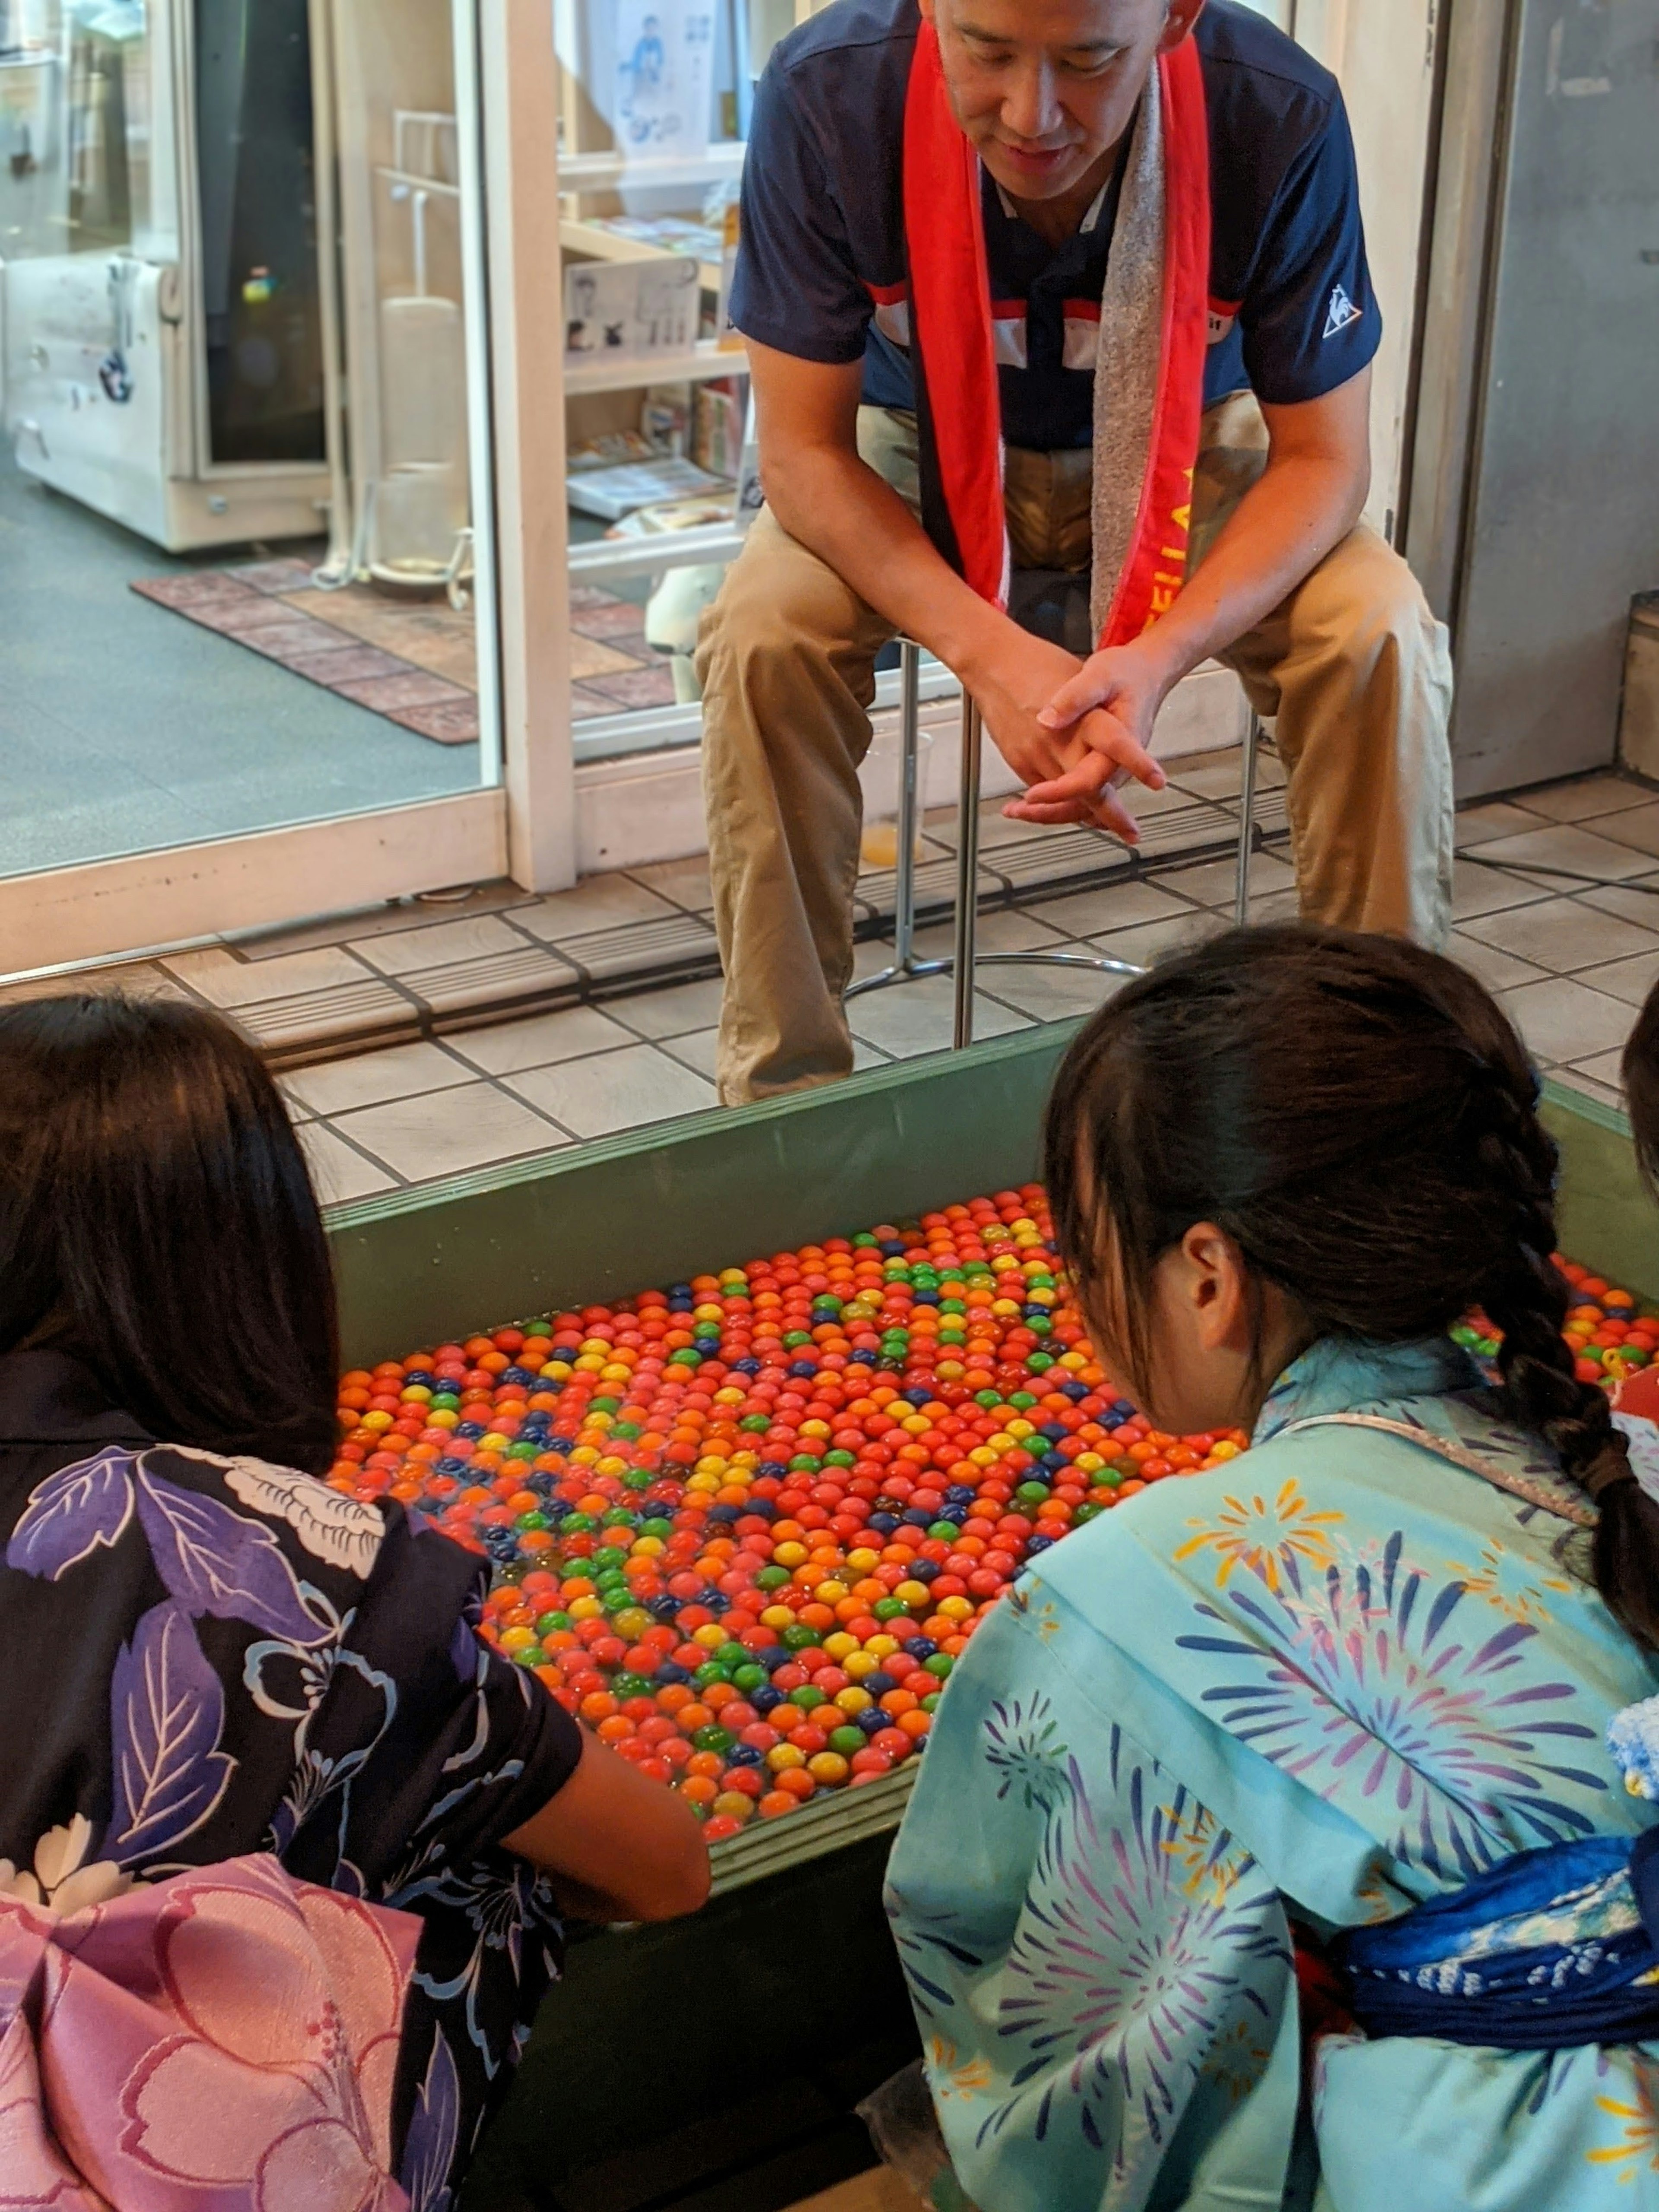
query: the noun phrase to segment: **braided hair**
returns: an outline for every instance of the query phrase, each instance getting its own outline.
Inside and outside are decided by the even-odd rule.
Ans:
[[[1396,940],[1293,925],[1230,933],[1169,960],[1122,990],[1078,1037],[1058,1076],[1047,1115],[1045,1170],[1060,1243],[1085,1309],[1145,1376],[1152,1278],[1158,1262],[1196,1221],[1213,1221],[1237,1245],[1254,1285],[1273,1284],[1287,1304],[1304,1346],[1328,1335],[1400,1344],[1440,1334],[1479,1307],[1504,1334],[1498,1364],[1508,1416],[1541,1436],[1600,1509],[1594,1550],[1595,1583],[1612,1611],[1638,1639],[1659,1649],[1659,1509],[1639,1487],[1601,1388],[1580,1382],[1562,1332],[1570,1293],[1553,1259],[1556,1146],[1537,1116],[1538,1081],[1516,1031],[1486,988],[1454,962]],[[1107,1316],[1107,1275],[1121,1312]]]

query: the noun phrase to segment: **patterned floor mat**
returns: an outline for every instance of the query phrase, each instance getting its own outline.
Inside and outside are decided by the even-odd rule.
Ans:
[[[328,592],[315,586],[312,563],[281,559],[135,580],[134,592],[435,743],[471,744],[479,738],[475,626],[471,611],[459,614],[443,600],[395,599],[362,584]],[[665,661],[645,643],[643,608],[591,586],[572,590],[573,718],[579,720],[674,702],[673,678]]]

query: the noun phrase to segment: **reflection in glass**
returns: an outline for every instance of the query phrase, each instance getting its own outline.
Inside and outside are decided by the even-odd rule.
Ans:
[[[310,39],[307,0],[195,0],[195,116],[202,242],[202,273],[211,454],[215,461],[323,461],[325,451]]]

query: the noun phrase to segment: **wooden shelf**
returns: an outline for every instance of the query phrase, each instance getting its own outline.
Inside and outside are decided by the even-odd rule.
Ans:
[[[564,356],[562,383],[566,398],[625,391],[660,384],[711,381],[725,376],[748,374],[746,356],[742,349],[721,346],[714,340],[704,340],[688,351],[665,351],[657,356],[633,356],[623,360]]]
[[[615,152],[566,155],[559,161],[559,189],[562,194],[610,190],[622,185],[640,190],[714,184],[739,177],[746,149],[744,142],[732,141],[713,145],[705,155],[694,159],[665,160],[631,160]]]

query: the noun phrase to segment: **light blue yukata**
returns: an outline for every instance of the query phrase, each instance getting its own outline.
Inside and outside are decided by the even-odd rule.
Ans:
[[[963,2190],[987,2212],[1225,2211],[1315,2204],[1320,2212],[1587,2212],[1659,2206],[1659,2042],[1505,2051],[1407,2036],[1323,2038],[1305,2104],[1291,1917],[1326,1939],[1448,1896],[1520,1852],[1640,1832],[1659,1809],[1629,1791],[1603,1741],[1613,1716],[1659,1688],[1659,1676],[1589,1584],[1584,1500],[1535,1439],[1505,1426],[1465,1354],[1441,1339],[1400,1348],[1326,1340],[1290,1368],[1267,1401],[1249,1455],[1208,1474],[1161,1483],[1043,1554],[979,1631],[949,1684],[890,1869],[888,1905],[920,2023],[936,2109]],[[1540,1923],[1562,1984],[1589,1970],[1617,1936],[1586,1915]],[[1415,1428],[1508,1475],[1509,1490],[1383,1428],[1297,1425],[1358,1415]]]

